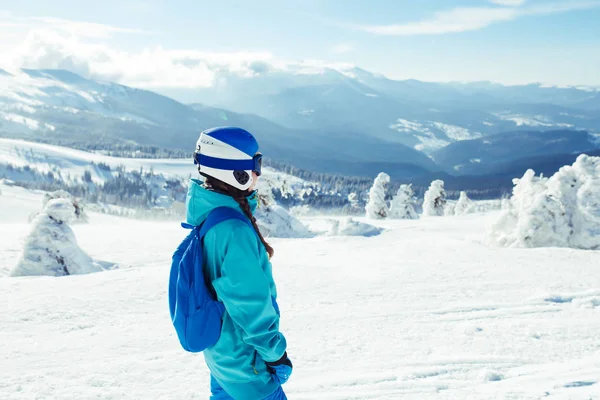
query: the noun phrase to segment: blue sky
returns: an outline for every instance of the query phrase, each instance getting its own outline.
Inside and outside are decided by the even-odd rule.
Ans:
[[[215,81],[216,71],[243,71],[243,64],[256,59],[283,66],[296,62],[326,65],[351,64],[397,79],[417,79],[431,81],[470,81],[487,80],[509,84],[538,82],[562,85],[600,85],[600,0],[373,0],[369,1],[315,0],[282,1],[268,0],[241,1],[165,0],[111,0],[82,2],[78,0],[0,0],[0,65],[35,67],[65,67],[81,73],[143,86],[176,86],[178,80],[189,79],[190,85],[208,85]]]

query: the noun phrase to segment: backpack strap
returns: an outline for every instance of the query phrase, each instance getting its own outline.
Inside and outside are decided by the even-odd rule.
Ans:
[[[201,226],[198,236],[201,241],[206,234],[206,233],[216,225],[227,220],[236,219],[244,222],[254,231],[252,224],[248,218],[244,215],[234,209],[230,207],[218,207],[210,212],[207,218]]]

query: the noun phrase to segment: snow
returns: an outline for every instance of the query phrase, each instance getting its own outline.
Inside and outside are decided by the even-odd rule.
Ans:
[[[45,173],[59,169],[63,176],[81,177],[85,171],[90,171],[94,181],[103,182],[106,178],[105,173],[91,163],[97,164],[101,163],[109,165],[113,170],[121,166],[130,171],[138,171],[142,168],[147,171],[152,170],[156,173],[174,177],[182,177],[197,176],[197,170],[191,159],[142,159],[114,157],[57,146],[12,139],[0,138],[0,166],[9,164],[18,167],[28,166],[37,171]],[[263,168],[263,174],[260,182],[272,188],[280,188],[284,194],[304,186],[304,180],[293,176],[281,173],[271,168]]]
[[[502,120],[514,122],[517,127],[525,126],[538,127],[561,127],[570,128],[575,125],[564,123],[556,123],[546,116],[542,115],[527,115],[519,114],[503,113],[499,113],[494,115]]]
[[[418,139],[421,143],[415,145],[415,149],[422,151],[432,151],[447,146],[450,142],[450,141],[438,138],[434,132],[430,128],[419,122],[406,120],[399,118],[395,124],[390,125],[390,129],[391,129],[404,134],[412,135]]]
[[[42,110],[39,118],[47,118],[49,114],[51,119],[62,118],[61,114],[76,114],[80,112],[91,113],[98,116],[131,121],[145,125],[153,124],[142,116],[135,116],[125,110],[121,111],[105,100],[107,98],[119,100],[127,100],[131,89],[125,88],[116,84],[99,82],[80,78],[65,71],[25,70],[19,70],[12,74],[0,74],[0,120],[10,121],[16,124],[11,126],[3,125],[4,132],[23,133],[23,129],[36,130],[43,128],[54,130],[52,124],[47,124],[42,120],[34,120],[22,113],[26,113],[30,116]]]
[[[137,159],[117,158],[60,147],[9,139],[0,139],[0,177],[16,180],[29,179],[22,171],[11,170],[6,166],[27,167],[44,174],[51,172],[65,182],[80,181],[86,171],[90,173],[92,181],[99,183],[104,182],[114,174],[118,174],[117,168],[122,167],[130,171],[151,170],[156,174],[164,174],[161,176],[145,177],[146,181],[152,188],[158,199],[156,205],[170,210],[178,200],[171,197],[169,190],[164,188],[165,179],[176,177],[186,184],[188,176],[197,176],[197,171],[192,161],[188,159]],[[271,168],[265,168],[257,187],[259,193],[271,198],[269,205],[262,208],[257,214],[260,224],[268,236],[285,237],[307,237],[312,235],[307,228],[287,211],[272,200],[272,191],[277,190],[285,197],[293,197],[304,190],[307,182],[299,178],[279,172]],[[113,171],[107,171],[97,165],[101,163],[109,165]],[[148,216],[152,216],[152,211],[148,211]],[[142,212],[135,212],[141,216]],[[161,214],[157,208],[156,213]]]
[[[32,130],[37,130],[39,127],[39,121],[18,114],[12,113],[3,113],[3,119],[7,121],[13,122],[24,125],[28,128]]]
[[[433,125],[443,132],[444,132],[446,136],[455,141],[470,140],[478,138],[482,136],[482,134],[478,132],[471,132],[467,129],[458,126],[446,124],[438,122],[433,122]]]
[[[369,237],[379,235],[383,230],[382,228],[374,226],[365,222],[357,221],[350,217],[341,220],[334,220],[328,234],[334,236],[358,236]]]
[[[559,248],[537,249],[486,247],[481,240],[485,227],[499,216],[495,213],[415,220],[385,220],[378,223],[386,232],[371,238],[325,236],[308,239],[271,239],[276,252],[273,262],[282,313],[282,328],[288,339],[295,370],[285,389],[291,399],[483,399],[514,398],[587,399],[600,397],[600,337],[600,273],[600,252]],[[80,398],[127,399],[204,399],[208,397],[208,373],[201,356],[182,352],[168,317],[166,290],[171,253],[186,233],[177,223],[134,221],[90,212],[90,224],[73,226],[80,247],[94,258],[109,258],[123,267],[119,270],[61,278],[39,277],[10,278],[5,275],[18,258],[14,246],[21,247],[30,226],[12,217],[15,194],[28,199],[28,194],[3,186],[0,205],[0,304],[4,305],[0,318],[0,391],[4,400],[47,398],[58,400]],[[41,195],[29,194],[38,208]],[[14,210],[25,217],[32,210]]]
[[[532,169],[528,170],[521,179],[514,179],[513,197],[505,201],[502,214],[490,228],[488,235],[490,242],[502,246],[527,247],[570,247],[586,249],[600,249],[600,157],[590,157],[586,155],[580,155],[572,166],[564,166],[550,178],[537,177]]]
[[[414,147],[420,151],[429,152],[446,146],[450,143],[456,141],[475,139],[483,135],[478,132],[472,132],[465,128],[459,126],[433,121],[412,121],[400,118],[393,124],[389,128],[404,134],[412,135],[421,142]]]
[[[92,171],[92,180],[100,182],[104,180],[104,174],[96,168],[92,166],[92,162],[96,164],[103,163],[115,168],[122,166],[129,170],[138,170],[142,168],[146,170],[152,169],[157,173],[163,173],[167,175],[186,177],[192,174],[197,174],[197,170],[191,161],[186,159],[137,159],[112,157],[63,147],[17,140],[0,138],[0,163],[9,164],[18,167],[29,166],[37,171],[46,173],[58,167],[63,176],[70,175],[74,177],[81,177],[86,170]]]
[[[275,202],[269,189],[263,181],[258,183],[263,187],[259,189],[259,205],[255,214],[257,219],[257,223],[262,233],[265,237],[292,238],[310,237],[312,235],[308,228],[297,218],[292,214]]]

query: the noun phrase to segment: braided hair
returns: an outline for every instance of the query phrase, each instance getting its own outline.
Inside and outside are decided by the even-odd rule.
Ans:
[[[230,196],[237,202],[244,213],[250,220],[260,240],[264,246],[270,258],[272,258],[274,254],[274,250],[269,243],[268,244],[260,231],[256,219],[253,215],[247,198],[251,193],[251,192],[238,189],[212,177],[204,175],[205,177],[204,186],[210,190]]]

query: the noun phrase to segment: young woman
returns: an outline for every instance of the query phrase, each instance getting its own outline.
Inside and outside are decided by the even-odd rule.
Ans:
[[[187,200],[187,222],[197,227],[204,222],[211,211],[218,207],[230,207],[242,213],[251,221],[254,228],[240,220],[227,220],[213,227],[204,238],[204,270],[207,282],[211,282],[217,300],[221,301],[225,307],[220,338],[216,344],[204,351],[204,357],[211,374],[211,399],[258,400],[262,399],[277,400],[287,399],[280,385],[287,381],[292,371],[292,364],[286,354],[286,341],[279,329],[279,311],[276,300],[277,294],[270,261],[274,251],[261,234],[253,214],[257,206],[257,197],[254,189],[261,174],[262,155],[258,151],[258,143],[250,133],[241,128],[212,128],[201,133],[193,158],[204,181],[191,179]]]

